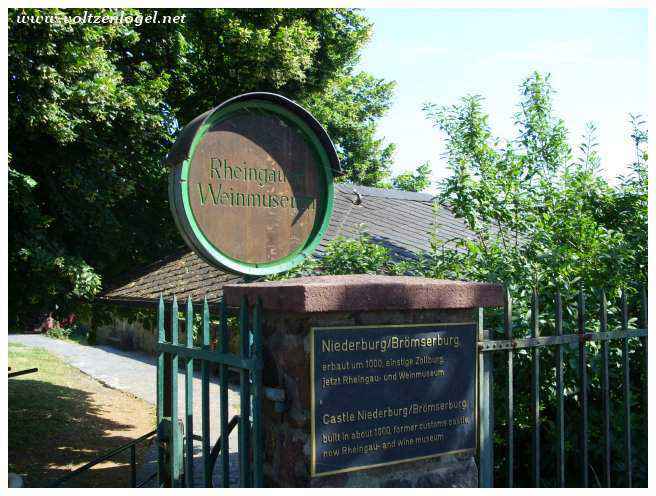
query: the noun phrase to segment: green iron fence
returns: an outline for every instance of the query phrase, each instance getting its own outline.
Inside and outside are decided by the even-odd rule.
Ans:
[[[503,337],[496,338],[483,329],[483,310],[480,311],[478,351],[479,431],[479,484],[484,488],[496,485],[515,486],[520,462],[527,458],[523,450],[516,459],[517,434],[530,431],[530,485],[537,487],[544,485],[545,478],[542,469],[546,463],[555,466],[555,480],[549,480],[549,485],[564,487],[572,484],[572,474],[566,473],[566,466],[577,466],[577,485],[589,487],[591,470],[595,475],[596,485],[618,485],[618,478],[612,479],[613,454],[611,415],[611,389],[609,369],[609,354],[614,343],[619,343],[622,390],[622,485],[632,487],[634,470],[631,415],[632,399],[629,340],[640,339],[646,378],[647,326],[646,290],[641,289],[640,294],[641,328],[631,328],[626,291],[619,300],[619,327],[609,331],[607,299],[603,291],[599,292],[596,328],[593,332],[586,318],[586,295],[582,291],[577,294],[575,324],[563,319],[563,299],[557,291],[553,296],[553,334],[541,334],[540,296],[533,290],[530,314],[529,336],[519,338],[513,322],[511,297],[507,291],[503,313]],[[262,487],[263,442],[261,408],[264,390],[262,383],[262,342],[261,301],[251,305],[244,299],[232,319],[238,321],[239,353],[231,353],[228,348],[231,312],[221,300],[217,306],[218,318],[212,321],[207,300],[202,307],[198,343],[194,343],[194,308],[191,299],[187,300],[185,316],[185,344],[179,342],[179,308],[175,297],[170,308],[170,325],[165,326],[165,302],[160,298],[158,317],[158,396],[159,486],[194,486],[193,440],[202,442],[203,486],[212,488],[212,472],[216,461],[220,460],[220,486],[228,487],[230,474],[228,436],[233,427],[238,428],[239,486],[244,487]],[[602,424],[599,437],[603,444],[602,470],[595,471],[589,457],[590,440],[589,349],[592,343],[600,343],[600,376]],[[530,371],[529,426],[515,425],[517,355],[522,353]],[[219,371],[219,414],[220,436],[211,451],[209,397],[209,364],[217,364]],[[202,423],[200,436],[193,435],[193,384],[194,362],[200,362]],[[239,371],[240,413],[228,422],[228,369]],[[565,408],[567,374],[573,366],[564,358],[570,347],[577,349],[576,395],[569,394],[569,404],[574,397],[577,412]],[[576,464],[566,463],[566,421],[573,415],[577,420]],[[167,359],[173,372],[182,366],[184,373],[184,421],[170,423],[178,417],[178,373],[172,373],[166,378]],[[555,418],[546,418],[541,391],[545,386],[545,378],[556,391]],[[544,440],[543,425],[547,420],[555,424],[555,438]],[[505,413],[505,424],[496,431],[495,402]],[[646,383],[640,386],[646,435]],[[502,450],[503,464],[495,465],[495,434],[497,451]],[[505,363],[504,374],[495,373],[495,359]],[[210,348],[211,330],[217,334],[217,349]],[[555,456],[545,461],[542,455],[555,451]],[[573,326],[573,332],[565,332],[564,322]],[[551,362],[544,369],[545,358]]]
[[[637,291],[639,301],[632,307],[640,309],[639,328],[631,328],[626,291],[622,291],[618,308],[619,328],[609,330],[609,305],[604,291],[595,292],[595,304],[598,309],[594,325],[595,329],[590,332],[589,311],[586,316],[586,294],[581,290],[576,297],[576,323],[572,333],[563,332],[563,298],[558,291],[553,296],[553,335],[541,335],[541,312],[538,292],[533,290],[530,313],[530,337],[515,337],[510,293],[506,291],[503,313],[503,336],[495,339],[482,326],[482,308],[480,314],[478,351],[479,359],[479,486],[491,488],[496,480],[498,486],[514,487],[519,464],[515,457],[518,430],[515,425],[516,407],[515,389],[521,384],[515,382],[515,359],[519,353],[524,353],[526,369],[530,370],[530,381],[528,426],[523,426],[530,434],[530,486],[540,487],[546,479],[550,486],[563,487],[574,482],[583,487],[590,487],[590,473],[594,474],[594,485],[609,487],[620,485],[628,487],[633,486],[634,458],[632,432],[636,427],[631,422],[633,400],[631,379],[630,342],[640,341],[631,350],[644,368],[638,375],[643,383],[633,387],[641,397],[639,404],[644,423],[641,429],[646,447],[647,425],[647,294],[643,287]],[[612,350],[622,355],[617,372],[621,380],[621,447],[611,445],[614,438],[611,411],[611,386],[609,378],[609,351],[614,343],[620,343]],[[570,373],[571,363],[563,358],[571,347],[577,348],[576,375],[577,390],[568,396],[569,405],[575,402],[577,412],[565,407],[566,373]],[[600,387],[601,426],[589,424],[590,374]],[[555,388],[555,418],[543,418],[544,411],[541,404],[541,392],[546,386]],[[590,433],[593,428],[602,449],[601,460],[594,464],[590,460]],[[578,440],[573,443],[566,436],[566,419],[571,416],[577,417]],[[589,349],[596,342],[600,342],[598,371],[591,367]],[[550,436],[546,447],[542,442],[545,420],[555,424],[555,436]],[[501,429],[495,430],[495,404],[505,413]],[[541,470],[546,464],[555,465],[555,477],[544,478]],[[566,463],[566,442],[575,455],[575,464]],[[495,465],[495,438],[497,449],[502,452],[503,463]],[[555,457],[545,461],[540,457],[546,450],[553,454],[555,441]],[[579,473],[574,475],[566,473],[566,466],[576,466]],[[492,372],[500,362],[506,362],[499,375]],[[624,474],[611,478],[618,465]],[[540,373],[546,357],[550,363]],[[646,464],[646,450],[639,454]],[[521,452],[521,460],[525,460],[527,453]],[[550,383],[544,382],[545,375]]]
[[[239,486],[244,487],[263,487],[263,442],[261,412],[263,394],[262,379],[262,344],[261,301],[256,301],[252,306],[244,297],[238,310],[239,353],[231,353],[228,346],[230,330],[229,319],[234,309],[228,309],[222,299],[217,305],[218,315],[215,321],[210,318],[210,306],[205,298],[200,317],[200,327],[196,343],[194,339],[194,309],[191,298],[187,299],[185,317],[185,343],[179,343],[179,311],[177,299],[173,299],[170,309],[170,324],[166,326],[167,316],[164,299],[160,297],[158,310],[157,379],[157,411],[159,452],[158,467],[158,480],[160,487],[194,487],[194,465],[193,440],[201,440],[203,487],[212,487],[212,475],[215,461],[220,460],[220,487],[230,486],[229,433],[236,425],[238,432]],[[238,370],[239,379],[240,413],[228,422],[228,369]],[[201,391],[201,437],[194,435],[193,415],[194,405],[193,383],[195,363],[200,363]],[[219,375],[219,406],[218,419],[212,416],[210,410],[210,364],[217,364]],[[183,421],[179,421],[178,400],[178,374],[180,364],[184,371],[184,410]],[[210,423],[218,421],[221,435],[211,451]],[[218,336],[216,349],[211,349],[209,335],[214,332]]]

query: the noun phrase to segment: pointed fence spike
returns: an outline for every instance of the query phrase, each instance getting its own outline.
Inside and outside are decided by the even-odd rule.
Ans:
[[[193,303],[190,295],[187,299],[186,310],[186,330],[185,328],[186,335],[187,347],[193,347]]]
[[[171,313],[172,340],[172,344],[178,344],[179,340],[178,329],[178,317],[179,311],[177,298],[174,294],[173,299]]]
[[[165,319],[165,306],[162,294],[160,293],[158,305],[158,340],[163,343],[165,340],[164,317]]]

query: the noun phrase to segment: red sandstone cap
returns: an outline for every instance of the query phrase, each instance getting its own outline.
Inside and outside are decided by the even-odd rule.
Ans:
[[[305,277],[280,281],[258,282],[247,284],[231,284],[223,287],[226,303],[230,306],[237,306],[243,296],[247,296],[251,305],[259,296],[265,309],[305,313],[310,312],[381,310],[426,309],[455,309],[503,306],[503,287],[497,284],[444,280],[406,276],[360,275],[337,275]]]

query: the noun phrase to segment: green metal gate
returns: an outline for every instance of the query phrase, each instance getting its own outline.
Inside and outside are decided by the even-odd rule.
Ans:
[[[163,487],[195,487],[194,465],[193,441],[201,441],[202,487],[212,487],[212,473],[216,462],[220,460],[219,486],[226,487],[230,486],[229,435],[234,426],[238,428],[239,487],[263,487],[263,439],[261,415],[261,406],[263,394],[262,379],[262,359],[261,303],[258,299],[252,306],[244,297],[239,309],[229,309],[222,300],[211,308],[219,313],[214,319],[210,315],[210,305],[204,300],[200,314],[195,319],[192,299],[188,297],[183,319],[175,296],[168,310],[164,301],[160,296],[158,311],[157,380],[158,486]],[[228,418],[228,378],[230,370],[236,370],[239,378],[240,412],[231,419]],[[201,392],[200,396],[201,436],[194,435],[194,395],[193,390],[194,368],[197,363],[200,367]],[[218,364],[219,408],[218,417],[210,409],[210,364]],[[181,366],[184,374],[184,411],[181,419],[178,403],[178,376]],[[239,332],[239,353],[231,353],[228,344],[231,332]],[[219,422],[220,435],[213,446],[210,437],[211,422]],[[185,343],[180,342],[179,319],[184,321]],[[215,335],[216,345],[212,350],[210,337]]]

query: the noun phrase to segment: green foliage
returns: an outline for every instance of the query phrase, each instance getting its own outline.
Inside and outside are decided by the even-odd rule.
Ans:
[[[407,171],[400,174],[393,179],[392,182],[394,188],[404,190],[406,191],[419,192],[424,190],[430,186],[430,182],[431,166],[429,162],[425,162],[417,167],[416,171]]]
[[[349,239],[339,236],[327,244],[325,253],[320,262],[322,272],[328,274],[372,274],[385,272],[391,261],[388,249],[371,241],[370,236],[364,233],[354,239]]]
[[[95,336],[90,337],[91,333],[84,325],[78,324],[63,326],[56,322],[54,326],[46,331],[46,336],[56,339],[67,340],[71,340],[83,344],[95,344],[96,341],[92,342]]]
[[[46,333],[47,336],[56,339],[60,339],[65,340],[69,339],[73,329],[68,328],[64,328],[56,326],[47,330]]]
[[[516,290],[532,286],[551,289],[582,285],[589,287],[605,286],[611,290],[636,279],[644,278],[644,274],[618,270],[618,261],[642,260],[642,267],[646,267],[646,258],[636,253],[641,249],[626,242],[627,230],[639,231],[645,227],[639,216],[647,211],[635,203],[636,197],[627,198],[627,186],[613,187],[600,175],[595,126],[589,124],[576,160],[572,160],[564,123],[552,114],[553,91],[548,78],[535,72],[522,84],[519,110],[515,116],[518,133],[513,141],[504,141],[493,136],[479,96],[464,97],[459,104],[443,107],[426,104],[425,113],[446,136],[446,155],[451,174],[441,185],[440,201],[448,206],[475,234],[475,239],[456,240],[465,249],[459,253],[447,253],[442,249],[430,256],[442,263],[441,272],[449,265],[460,277],[501,282]],[[625,198],[625,218],[636,215],[634,226],[614,224],[611,218],[618,212],[619,198]],[[445,257],[456,264],[445,263]]]
[[[388,249],[372,241],[370,236],[364,229],[362,225],[359,234],[353,238],[347,238],[339,236],[326,243],[324,254],[319,258],[309,258],[303,263],[290,271],[267,277],[267,280],[283,280],[296,277],[315,275],[334,275],[390,273],[395,274],[406,267],[404,263],[394,263]]]
[[[265,279],[268,281],[276,281],[299,277],[314,275],[320,273],[320,265],[317,259],[312,257],[308,257],[300,264],[288,271],[277,274],[268,275]]]
[[[535,73],[522,83],[519,110],[515,116],[517,136],[507,142],[493,135],[479,96],[469,96],[452,106],[425,105],[425,113],[446,136],[446,155],[451,174],[441,185],[440,201],[466,222],[474,238],[457,238],[446,244],[433,239],[432,250],[414,265],[413,272],[422,275],[504,283],[513,295],[513,332],[516,337],[529,335],[531,293],[534,286],[540,291],[540,333],[546,335],[555,334],[554,293],[558,289],[563,296],[565,333],[577,332],[578,312],[575,299],[580,288],[587,292],[586,331],[599,331],[600,290],[605,289],[609,302],[609,329],[619,328],[619,289],[627,290],[631,315],[637,315],[641,308],[635,286],[647,281],[647,219],[646,130],[639,116],[631,116],[636,157],[629,174],[614,187],[601,175],[595,126],[590,123],[573,158],[563,121],[552,114],[553,93],[548,77]],[[580,417],[576,353],[567,352],[565,376],[565,403],[568,414],[566,451],[568,480],[578,481],[578,447],[576,442]],[[554,353],[548,348],[543,353],[541,404],[544,432],[553,440],[556,397],[553,371]],[[530,397],[527,388],[515,391],[515,418],[517,450],[530,453]],[[595,475],[602,462],[601,413],[590,408],[590,463]],[[601,402],[600,367],[600,346],[592,342],[588,348],[589,394],[592,402]],[[639,340],[631,340],[632,384],[646,385],[644,346]],[[506,392],[502,374],[495,376],[495,412],[498,427],[503,431]],[[515,353],[515,376],[529,376],[533,357],[522,351]],[[620,383],[620,348],[614,341],[611,345],[611,383]],[[518,460],[516,484],[530,486],[528,457]],[[632,406],[634,430],[642,433],[645,411],[639,402]],[[644,457],[635,458],[635,485],[646,484]],[[501,329],[500,311],[488,311],[486,328]],[[620,437],[613,435],[613,461],[622,459]],[[542,458],[555,459],[555,443],[543,444]],[[503,484],[504,455],[496,457],[498,484]],[[545,485],[555,477],[554,466],[547,466],[542,474]],[[613,433],[621,432],[623,419],[613,414]],[[613,405],[622,403],[621,390],[611,392]],[[498,453],[506,453],[503,439],[495,436]],[[624,481],[620,473],[613,473],[614,480]],[[498,354],[499,368],[503,369],[503,356]],[[633,398],[643,393],[634,389]],[[638,325],[634,317],[628,326]]]
[[[645,122],[640,115],[630,114],[630,122],[632,130],[631,136],[635,149],[635,159],[630,165],[628,174],[620,177],[620,185],[613,193],[611,201],[601,206],[600,216],[607,225],[623,234],[623,241],[620,248],[624,258],[620,260],[617,269],[628,274],[635,274],[641,277],[641,281],[646,282],[647,266],[648,231],[647,227],[648,217],[648,179],[647,175],[648,159],[647,149],[648,133]]]
[[[162,162],[182,126],[197,115],[235,95],[251,91],[275,91],[301,102],[317,115],[334,139],[349,179],[372,185],[387,177],[393,147],[373,137],[377,121],[389,106],[393,85],[364,73],[353,73],[359,51],[371,35],[371,24],[355,9],[159,9],[159,15],[186,15],[184,24],[18,23],[18,14],[39,15],[117,14],[150,14],[149,9],[9,9],[9,15],[9,247],[9,312],[11,329],[30,327],[50,311],[77,312],[99,292],[102,284],[170,253],[181,242],[168,208],[168,172]]]
[[[361,72],[356,74],[341,74],[329,83],[325,91],[313,95],[301,101],[324,126],[333,140],[345,175],[339,179],[367,186],[382,186],[389,177],[395,149],[395,144],[385,144],[384,140],[375,136],[378,121],[390,107],[395,83],[376,78],[366,73]]]
[[[15,22],[15,16],[21,11],[11,10],[9,21],[9,146],[12,164],[9,198],[10,226],[9,246],[10,322],[13,326],[28,326],[35,315],[58,307],[66,313],[79,301],[92,298],[99,290],[102,276],[111,277],[172,245],[173,234],[165,207],[166,191],[166,172],[160,162],[171,139],[172,120],[164,115],[164,92],[169,84],[169,75],[155,71],[147,62],[136,62],[130,54],[138,52],[140,39],[135,27],[126,25],[62,24],[28,24]],[[152,229],[161,229],[162,238],[153,240]]]

